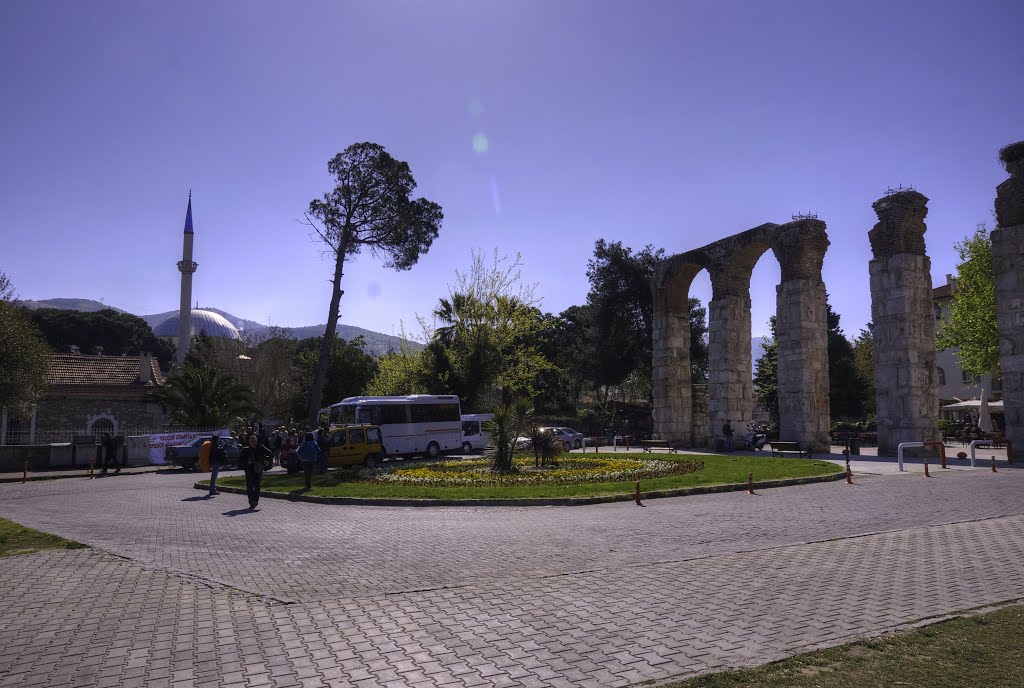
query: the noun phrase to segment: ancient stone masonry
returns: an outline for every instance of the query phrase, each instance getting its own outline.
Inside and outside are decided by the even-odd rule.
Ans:
[[[869,264],[875,358],[875,373],[879,455],[895,455],[899,444],[903,442],[939,439],[935,357],[935,327],[929,259],[925,251],[924,235],[927,198],[916,191],[906,190],[887,195],[872,204],[880,221],[868,233],[874,257]]]
[[[995,204],[998,227],[991,234],[993,268],[996,292],[997,318],[1000,342],[1000,370],[1002,382],[1006,436],[1012,443],[1014,461],[1024,461],[1024,140],[1003,148],[999,155],[1010,177],[998,186]]]
[[[783,278],[777,289],[780,425],[781,440],[796,441],[815,451],[829,450],[829,412],[825,291],[821,276],[822,260],[829,244],[823,221],[804,219],[783,225],[767,224],[663,261],[657,268],[653,282],[654,306],[653,356],[655,429],[662,438],[692,446],[706,435],[712,442],[721,436],[721,427],[729,419],[738,435],[752,418],[750,276],[759,258],[770,248],[780,263]],[[709,306],[708,428],[703,433],[694,428],[690,371],[689,289],[694,277],[704,268],[710,272],[713,296]]]

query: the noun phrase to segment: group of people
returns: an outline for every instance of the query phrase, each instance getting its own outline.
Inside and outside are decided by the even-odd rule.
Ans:
[[[299,434],[293,427],[290,431],[280,427],[269,435],[260,425],[258,430],[248,427],[238,432],[233,431],[231,435],[240,445],[239,463],[245,474],[247,492],[250,509],[255,510],[258,505],[263,473],[276,465],[284,466],[288,473],[303,471],[305,479],[305,489],[311,489],[314,468],[326,473],[328,451],[327,440],[328,434],[326,426],[319,428],[316,433],[306,432],[300,441]],[[216,481],[220,470],[228,461],[220,436],[213,435],[200,446],[200,463],[205,459],[209,463],[211,475],[209,489],[210,496],[217,495]]]

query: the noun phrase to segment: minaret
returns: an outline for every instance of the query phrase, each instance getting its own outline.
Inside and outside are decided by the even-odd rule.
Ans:
[[[180,366],[184,363],[191,341],[191,307],[192,275],[197,269],[197,263],[192,260],[193,254],[193,230],[191,200],[191,192],[190,190],[184,228],[183,249],[182,260],[177,263],[178,268],[181,273],[181,289],[176,358],[176,365]]]

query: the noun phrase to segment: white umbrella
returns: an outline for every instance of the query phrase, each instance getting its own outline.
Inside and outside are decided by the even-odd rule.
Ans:
[[[988,433],[992,432],[992,422],[987,397],[986,390],[982,387],[978,415],[978,427],[984,432]]]

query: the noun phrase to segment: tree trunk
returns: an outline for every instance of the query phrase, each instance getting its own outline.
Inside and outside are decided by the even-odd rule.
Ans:
[[[340,300],[343,293],[341,286],[348,241],[342,240],[336,254],[336,263],[332,286],[332,295],[325,333],[321,343],[318,361],[315,371],[308,414],[311,428],[319,425],[319,413],[323,399],[323,394],[339,317]]]

